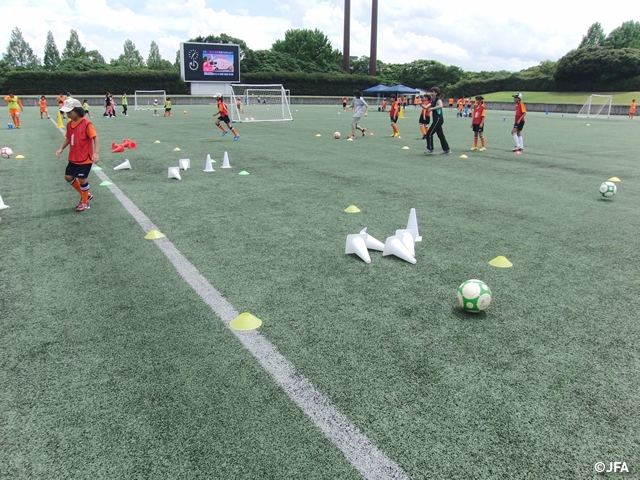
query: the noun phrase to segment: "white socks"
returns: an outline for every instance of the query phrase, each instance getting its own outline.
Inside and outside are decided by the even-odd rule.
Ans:
[[[515,144],[516,147],[519,148],[524,149],[523,138],[520,134],[520,136],[516,133],[514,133],[513,136]]]

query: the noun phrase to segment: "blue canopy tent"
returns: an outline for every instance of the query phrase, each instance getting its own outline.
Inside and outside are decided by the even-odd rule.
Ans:
[[[363,92],[364,95],[377,95],[377,98],[379,104],[380,102],[380,96],[382,91],[388,88],[387,86],[383,84],[379,84],[379,85],[365,89]]]
[[[419,95],[420,91],[410,87],[400,84],[384,89],[379,92],[384,95],[389,95],[393,94],[400,95]]]
[[[390,88],[383,84],[379,84],[379,85],[363,90],[363,94],[367,95],[374,94],[378,94],[383,90]]]

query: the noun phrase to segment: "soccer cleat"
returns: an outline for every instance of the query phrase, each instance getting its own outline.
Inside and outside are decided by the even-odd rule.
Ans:
[[[478,147],[475,146],[470,149],[472,151],[478,150]]]
[[[90,193],[89,193],[87,201],[87,203],[93,199],[93,195]]]
[[[348,139],[354,140],[355,138],[356,137],[352,134],[348,136]]]
[[[486,148],[484,147],[482,147],[478,149],[480,150],[478,151],[482,152],[486,150]]]
[[[445,151],[444,151],[440,154],[446,155],[451,154],[451,150],[447,150]]]
[[[518,147],[516,147],[512,149],[512,152],[516,152],[520,150],[520,148]]]
[[[432,150],[427,149],[425,153],[428,154],[432,154],[435,152]]]
[[[228,134],[228,131],[226,130],[220,135],[223,137]]]
[[[79,202],[79,203],[76,208],[76,211],[81,212],[86,210],[90,208],[88,203],[83,202]]]
[[[240,139],[240,135],[235,135],[237,136],[234,136],[233,140],[236,141]]]
[[[363,128],[362,131],[362,135],[364,138],[366,131],[367,130]]]
[[[427,134],[423,134],[422,139],[425,140],[426,140],[427,136]]]

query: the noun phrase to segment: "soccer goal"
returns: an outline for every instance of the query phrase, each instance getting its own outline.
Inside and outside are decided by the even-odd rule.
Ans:
[[[153,109],[154,104],[154,100],[157,100],[159,108],[163,108],[166,101],[166,92],[163,90],[136,90],[134,97],[134,110],[149,110]]]
[[[611,112],[612,100],[612,95],[607,95],[591,94],[576,116],[578,117],[584,118],[601,117],[609,118]]]
[[[232,90],[231,101],[231,114],[232,120],[239,122],[260,121],[289,121],[293,120],[290,108],[289,93],[281,84],[269,85],[259,85],[237,84],[231,86]]]

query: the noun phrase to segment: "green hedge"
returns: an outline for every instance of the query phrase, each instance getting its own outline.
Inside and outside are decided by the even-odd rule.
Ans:
[[[461,97],[459,96],[468,97],[483,94],[501,91],[554,91],[555,87],[553,79],[547,76],[522,76],[513,74],[509,76],[501,77],[494,77],[486,79],[468,80],[463,80],[449,87],[446,92],[446,96]]]
[[[241,76],[242,83],[263,84],[283,84],[285,88],[290,89],[292,95],[329,96],[337,96],[350,95],[354,89],[358,89],[362,90],[379,84],[378,78],[369,76],[360,75],[338,74],[319,74],[283,72],[258,72],[254,73],[248,73]]]
[[[179,73],[147,69],[135,71],[125,71],[113,70],[109,71],[97,70],[81,72],[59,71],[54,72],[36,71],[16,71],[8,72],[2,80],[2,91],[14,91],[21,95],[53,94],[61,92],[69,92],[85,95],[101,95],[108,91],[115,93],[132,92],[136,90],[164,90],[171,94],[189,94],[189,86],[181,80]]]
[[[115,93],[130,92],[137,90],[165,90],[169,95],[190,94],[189,85],[181,80],[179,74],[174,72],[148,70],[144,69],[135,71],[99,70],[80,72],[59,71],[55,72],[35,71],[15,71],[7,73],[0,81],[2,91],[14,91],[21,95],[53,94],[67,91],[84,95],[100,95],[108,91]],[[292,95],[338,96],[349,95],[355,89],[366,89],[379,83],[377,77],[342,74],[318,74],[279,72],[258,72],[244,74],[241,78],[242,83],[263,84],[271,84],[280,83],[290,90]]]

